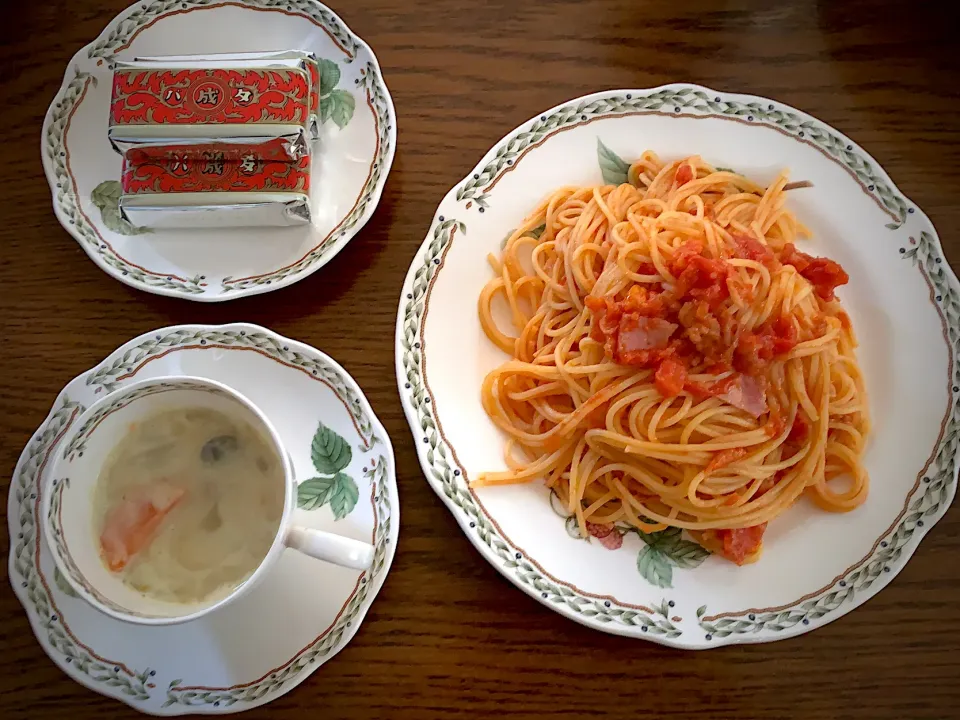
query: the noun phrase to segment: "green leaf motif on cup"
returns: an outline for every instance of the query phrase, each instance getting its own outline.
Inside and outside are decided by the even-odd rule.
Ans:
[[[336,62],[322,58],[319,62],[320,76],[320,121],[322,125],[331,119],[341,130],[349,123],[354,114],[356,102],[352,93],[342,89],[335,89],[341,78],[340,70]]]
[[[91,193],[91,201],[100,211],[103,223],[109,230],[122,235],[136,235],[151,232],[150,228],[144,228],[135,226],[124,218],[120,212],[119,203],[122,192],[121,183],[115,180],[108,180],[100,183]]]
[[[597,149],[598,159],[604,183],[612,185],[620,185],[628,182],[629,165],[615,153],[611,150],[598,138],[597,141]]]
[[[352,459],[352,449],[344,438],[320,422],[311,444],[311,458],[318,476],[299,483],[297,493],[297,504],[299,508],[310,511],[329,504],[337,520],[344,518],[353,510],[359,500],[359,489],[351,476],[342,471],[349,465]]]

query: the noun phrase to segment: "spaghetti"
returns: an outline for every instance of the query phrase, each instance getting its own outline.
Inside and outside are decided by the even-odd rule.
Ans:
[[[625,523],[643,532],[682,527],[707,549],[741,565],[759,557],[765,525],[805,494],[827,511],[847,512],[866,500],[869,478],[860,460],[869,426],[864,382],[854,354],[856,342],[850,322],[833,291],[849,279],[840,264],[797,251],[793,241],[809,233],[785,207],[786,172],[765,189],[735,172],[714,169],[695,156],[665,164],[649,151],[629,168],[628,184],[561,188],[544,200],[508,238],[499,257],[489,256],[496,276],[484,287],[478,302],[481,325],[489,339],[513,358],[485,376],[481,398],[487,414],[508,436],[505,453],[508,470],[478,475],[473,486],[519,483],[543,478],[576,517],[584,537],[589,524]],[[505,333],[495,321],[494,304],[504,301],[514,330]]]

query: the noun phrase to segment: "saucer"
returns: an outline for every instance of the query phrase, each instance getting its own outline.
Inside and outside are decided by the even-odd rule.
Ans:
[[[52,410],[23,451],[12,480],[7,508],[11,541],[9,577],[43,649],[69,676],[95,691],[123,701],[143,712],[159,715],[235,712],[262,705],[292,690],[352,639],[389,571],[398,537],[399,511],[394,458],[390,440],[355,381],[338,364],[319,351],[252,324],[233,324],[221,326],[174,326],[145,334],[121,346],[100,364],[71,381],[58,396]],[[218,380],[242,393],[263,410],[276,427],[290,453],[299,486],[295,523],[371,542],[375,547],[374,565],[365,572],[345,569],[287,551],[260,585],[234,604],[196,621],[166,628],[131,626],[100,613],[78,597],[57,571],[37,521],[43,491],[50,479],[53,451],[85,408],[104,395],[133,381],[170,374],[186,374]],[[324,473],[323,451],[333,443],[347,448],[348,461],[337,474]]]
[[[381,196],[397,145],[395,111],[374,53],[333,12],[316,0],[181,0],[151,0],[134,5],[117,16],[92,43],[79,51],[68,65],[62,86],[48,109],[41,136],[41,153],[58,220],[100,268],[118,280],[148,292],[200,301],[221,301],[289,286],[327,264],[369,220]],[[282,50],[302,49],[315,53],[322,63],[322,88],[330,91],[321,101],[323,119],[311,169],[311,223],[294,227],[187,230],[151,230],[133,226],[118,214],[122,158],[107,141],[107,124],[114,61],[154,55]]]

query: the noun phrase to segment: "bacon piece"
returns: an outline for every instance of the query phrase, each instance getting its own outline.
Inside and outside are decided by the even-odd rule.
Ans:
[[[759,418],[768,408],[764,388],[759,380],[749,375],[739,374],[736,378],[724,392],[717,394],[719,398],[731,405],[746,412],[755,418]]]
[[[622,315],[619,326],[619,335],[618,348],[621,354],[642,350],[661,349],[666,347],[670,338],[678,326],[675,324],[659,318],[642,316],[630,313]]]

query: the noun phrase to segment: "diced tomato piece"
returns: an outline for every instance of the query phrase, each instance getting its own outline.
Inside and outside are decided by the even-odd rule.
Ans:
[[[585,296],[584,303],[589,310],[596,312],[606,308],[606,304],[603,298],[599,298],[592,295]]]
[[[648,317],[663,317],[667,314],[664,300],[661,293],[648,290],[640,285],[635,285],[629,290],[627,298],[621,303],[622,311]]]
[[[655,374],[655,385],[660,393],[666,398],[674,397],[682,391],[686,382],[687,376],[687,371],[683,364],[672,358],[667,358],[661,362]]]
[[[812,256],[802,252],[798,251],[793,243],[786,243],[783,248],[780,254],[780,262],[785,265],[792,265],[800,274],[808,266]]]
[[[615,302],[607,298],[598,298],[588,295],[584,303],[591,312],[593,316],[590,337],[598,341],[608,340],[617,333],[622,312],[620,306]]]
[[[701,255],[695,255],[690,258],[678,277],[675,290],[676,299],[683,299],[688,293],[695,297],[693,290],[706,290],[716,285],[720,293],[714,297],[721,300],[726,298],[729,293],[726,283],[730,273],[730,265],[724,261],[706,258]]]
[[[722,548],[721,555],[727,559],[739,565],[743,565],[746,560],[752,558],[762,547],[762,538],[768,523],[763,523],[757,526],[735,529],[722,529],[717,531],[717,537],[722,541]]]
[[[759,328],[754,332],[746,331],[742,332],[734,352],[734,367],[743,373],[756,374],[763,372],[775,355],[774,342],[774,335],[763,328]]]
[[[688,163],[681,163],[676,172],[676,181],[678,185],[682,185],[692,180],[694,177],[693,169]]]
[[[692,258],[703,254],[704,244],[700,240],[692,239],[688,239],[681,244],[674,252],[673,256],[670,261],[669,266],[672,274],[678,276],[685,269]]]
[[[814,258],[810,265],[802,274],[813,285],[816,292],[823,300],[830,301],[835,299],[835,288],[849,282],[849,276],[837,262],[823,258]]]
[[[690,296],[699,300],[705,301],[706,306],[712,310],[717,309],[722,302],[729,297],[729,289],[725,282],[721,281],[706,288],[695,288],[690,291]]]
[[[764,427],[765,433],[772,438],[778,437],[784,431],[785,423],[775,405],[771,410],[767,424]]]
[[[834,300],[834,289],[849,282],[849,277],[840,264],[832,260],[825,258],[814,257],[796,250],[795,246],[791,243],[786,243],[781,253],[780,260],[783,264],[794,266],[800,275],[810,282],[818,296],[827,301]]]
[[[745,234],[733,233],[732,237],[737,247],[735,251],[735,257],[752,260],[766,264],[770,263],[775,260],[775,256],[771,249],[754,238]]]
[[[788,441],[803,444],[806,440],[809,433],[809,423],[804,412],[798,409],[792,426],[790,432],[787,437]]]
[[[780,315],[774,323],[773,329],[775,334],[773,345],[774,352],[779,355],[790,351],[798,344],[798,330],[792,319],[784,315]]]
[[[743,457],[747,454],[746,448],[732,448],[719,451],[714,454],[704,471],[709,474],[711,472],[722,468],[735,462]]]

